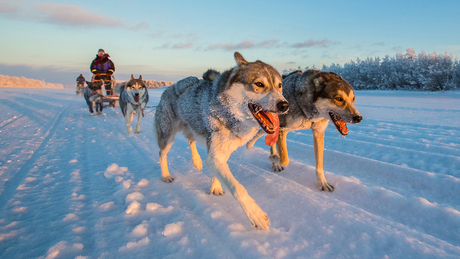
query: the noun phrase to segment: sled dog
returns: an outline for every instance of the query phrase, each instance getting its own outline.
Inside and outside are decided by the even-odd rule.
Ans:
[[[296,71],[286,76],[283,75],[283,94],[289,103],[290,107],[287,113],[280,115],[280,133],[276,145],[272,145],[270,151],[271,154],[269,158],[273,165],[272,169],[276,172],[284,171],[284,166],[287,166],[289,162],[286,140],[286,136],[289,131],[307,129],[311,128],[313,135],[313,139],[316,167],[316,175],[320,190],[330,192],[334,191],[334,187],[326,181],[323,169],[324,133],[330,120],[334,124],[339,133],[345,136],[348,134],[346,123],[359,123],[363,118],[354,105],[355,99],[354,88],[344,79],[335,73],[323,72],[315,70],[309,70],[305,72]],[[259,130],[258,134],[246,145],[248,149],[252,147],[257,139],[266,134]],[[278,148],[279,156],[277,153]]]
[[[168,170],[167,154],[173,143],[176,133],[183,131],[184,136],[188,139],[194,166],[198,169],[202,169],[202,161],[196,147],[196,140],[207,146],[207,153],[206,164],[213,176],[210,192],[215,195],[224,195],[221,183],[226,187],[238,202],[249,219],[256,228],[268,230],[270,222],[266,214],[249,195],[246,189],[233,176],[227,163],[230,156],[236,149],[251,140],[261,127],[268,133],[274,133],[278,125],[278,115],[287,112],[289,106],[282,94],[282,80],[280,74],[271,66],[261,61],[247,62],[240,53],[235,52],[234,57],[237,65],[221,74],[213,70],[206,71],[201,80],[195,77],[189,77],[179,81],[164,91],[156,110],[154,129],[160,150],[159,155],[162,178],[166,183],[174,181]]]
[[[133,129],[131,125],[133,118],[133,113],[138,114],[138,119],[137,121],[135,133],[141,133],[140,129],[140,125],[143,115],[143,111],[149,99],[148,91],[146,86],[140,74],[139,79],[134,79],[133,75],[131,75],[131,79],[126,83],[116,85],[114,90],[119,96],[119,105],[126,122],[127,130],[129,134],[133,134]]]
[[[103,107],[102,96],[102,81],[90,82],[86,81],[87,85],[84,92],[84,97],[88,106],[88,107],[92,117],[94,114],[93,106],[95,106],[97,114],[98,115],[102,114]]]

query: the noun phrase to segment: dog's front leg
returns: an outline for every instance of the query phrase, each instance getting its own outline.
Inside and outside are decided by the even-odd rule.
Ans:
[[[332,192],[334,191],[334,187],[326,181],[324,174],[323,165],[324,143],[324,133],[326,128],[328,124],[328,120],[321,120],[323,121],[313,123],[311,128],[313,133],[314,151],[315,155],[316,167],[316,174],[317,180],[320,186],[320,191],[327,191]]]
[[[101,115],[102,114],[103,104],[102,102],[96,102],[96,113],[97,115]]]
[[[265,212],[260,208],[248,193],[246,189],[235,179],[230,170],[228,166],[227,161],[231,153],[232,152],[226,152],[230,154],[223,154],[223,149],[218,149],[219,153],[211,146],[208,152],[208,158],[206,159],[206,163],[209,169],[220,182],[224,184],[240,204],[244,211],[247,216],[251,222],[256,228],[260,228],[264,230],[269,230],[270,221],[267,216]]]
[[[270,154],[269,159],[272,163],[272,168],[274,172],[280,172],[284,170],[284,166],[286,166],[289,164],[289,160],[287,150],[287,141],[286,137],[288,132],[286,131],[281,131],[280,130],[278,139],[275,146],[274,144],[270,149]],[[277,148],[275,147],[278,147],[279,152],[279,156],[277,153]]]
[[[137,109],[138,119],[136,126],[136,130],[135,132],[136,134],[141,133],[140,126],[141,121],[142,117],[142,110],[143,109],[139,108]]]
[[[93,104],[90,100],[86,100],[89,110],[91,114],[92,117],[94,115]]]
[[[192,140],[189,140],[189,146],[191,151],[192,159],[193,164],[196,169],[201,170],[202,170],[202,161],[201,157],[198,152],[196,145],[196,141]]]
[[[129,134],[133,134],[133,129],[131,123],[134,110],[132,109],[131,105],[128,104],[128,106],[125,115],[125,120],[128,133]]]
[[[252,148],[256,141],[265,134],[266,134],[264,130],[262,129],[260,129],[257,133],[246,145],[246,147],[248,150]]]

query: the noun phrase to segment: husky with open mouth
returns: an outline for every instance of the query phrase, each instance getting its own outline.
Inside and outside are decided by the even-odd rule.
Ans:
[[[133,119],[133,115],[135,112],[138,116],[135,133],[141,133],[140,126],[141,120],[143,116],[143,111],[149,100],[148,90],[143,80],[141,74],[137,80],[132,75],[129,81],[123,84],[119,84],[115,86],[114,90],[119,96],[119,105],[126,122],[127,130],[129,134],[133,134],[133,129],[131,125]]]
[[[253,225],[264,230],[268,230],[270,222],[266,214],[249,195],[245,188],[234,178],[227,163],[230,156],[237,148],[245,144],[255,136],[260,128],[265,132],[276,138],[279,127],[278,114],[286,113],[290,107],[282,94],[282,80],[280,74],[272,67],[260,61],[248,62],[236,51],[234,55],[237,65],[221,74],[213,70],[208,70],[200,81],[197,77],[189,77],[179,81],[164,91],[156,110],[154,129],[160,150],[159,152],[162,180],[168,183],[174,181],[168,170],[167,154],[173,143],[175,134],[182,131],[189,142],[194,166],[198,169],[202,170],[202,161],[196,147],[196,140],[207,147],[207,158],[205,162],[213,175],[210,193],[217,195],[224,195],[221,183],[234,196]]]
[[[271,148],[270,160],[273,165],[273,171],[278,172],[284,170],[284,166],[287,166],[289,162],[286,140],[286,136],[289,131],[307,129],[311,128],[313,134],[313,138],[316,167],[316,175],[320,190],[332,192],[335,188],[326,181],[323,169],[324,133],[328,125],[328,121],[332,121],[338,132],[344,136],[349,133],[346,123],[359,123],[363,118],[354,105],[355,99],[354,89],[347,81],[340,76],[334,73],[317,71],[318,70],[309,70],[305,72],[297,71],[283,77],[283,94],[289,103],[290,107],[289,111],[285,114],[280,115],[280,134],[275,146],[273,142],[266,142]],[[260,130],[257,135],[246,145],[248,149],[252,147],[257,139],[266,133]],[[279,151],[279,156],[277,153],[277,147]]]

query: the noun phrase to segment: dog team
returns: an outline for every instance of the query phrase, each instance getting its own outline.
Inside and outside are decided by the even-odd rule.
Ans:
[[[225,188],[236,199],[251,223],[258,229],[269,230],[270,220],[265,213],[232,174],[227,162],[233,152],[243,145],[250,149],[259,138],[266,134],[265,142],[270,148],[269,160],[272,164],[273,171],[280,172],[289,164],[286,139],[288,131],[308,129],[312,130],[316,168],[316,176],[320,191],[334,192],[334,188],[325,178],[323,167],[324,139],[326,129],[330,120],[341,135],[348,135],[347,123],[358,124],[363,118],[354,105],[355,99],[354,89],[345,79],[334,73],[311,70],[294,72],[282,77],[273,67],[259,60],[252,62],[246,61],[240,53],[234,52],[236,66],[221,73],[211,69],[204,73],[202,79],[190,77],[181,80],[167,88],[162,94],[154,115],[154,131],[159,148],[159,158],[161,170],[161,179],[168,184],[175,180],[169,173],[167,155],[173,143],[176,134],[182,132],[189,143],[193,165],[197,170],[202,170],[202,161],[196,147],[196,141],[208,148],[205,163],[212,174],[211,186],[209,193],[215,195],[223,195]],[[132,134],[133,130],[130,124],[134,113],[139,114],[135,132],[139,134],[142,111],[148,101],[148,92],[141,76],[137,79],[132,78],[125,84],[115,86],[115,92],[120,95],[119,104],[126,122],[128,133]],[[89,82],[84,94],[92,114],[94,109],[89,104],[95,101],[97,113],[102,111],[101,93],[97,93],[102,86],[99,82]]]

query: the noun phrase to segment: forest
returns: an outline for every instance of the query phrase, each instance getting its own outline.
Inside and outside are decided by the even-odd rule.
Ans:
[[[363,60],[358,58],[343,65],[335,64],[328,66],[325,65],[319,70],[327,72],[333,72],[343,77],[357,90],[399,90],[432,91],[460,90],[460,63],[458,59],[451,54],[439,54],[435,53],[427,54],[423,51],[417,55],[413,48],[407,48],[405,54],[399,53],[392,57],[387,55],[383,58],[376,57]],[[311,68],[307,67],[303,70],[316,69],[315,67]],[[284,70],[284,74],[291,72]]]

